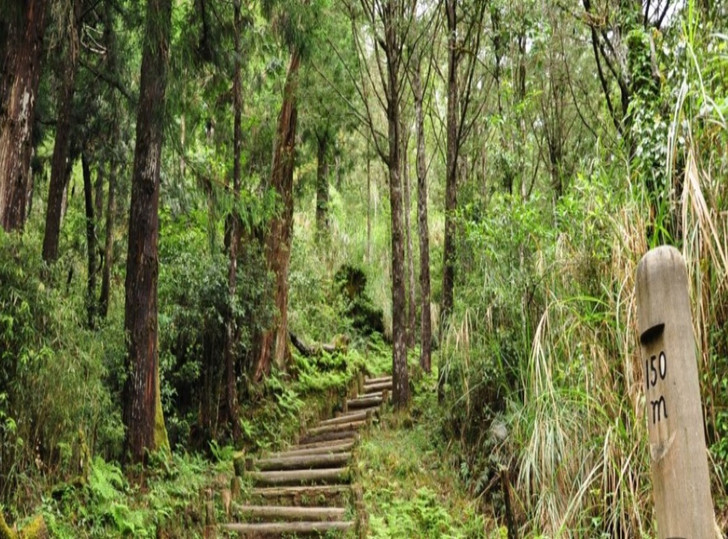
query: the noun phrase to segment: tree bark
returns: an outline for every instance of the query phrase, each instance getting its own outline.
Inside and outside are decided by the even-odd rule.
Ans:
[[[416,337],[416,314],[417,308],[416,303],[414,262],[413,257],[413,247],[410,217],[410,209],[411,199],[408,160],[408,153],[409,133],[405,131],[405,125],[403,122],[402,127],[402,173],[404,192],[404,202],[403,206],[404,214],[404,223],[406,238],[406,256],[407,286],[407,344],[410,349],[414,348]]]
[[[41,0],[27,0],[21,9],[20,21],[9,25],[9,35],[3,67],[3,79],[0,83],[0,88],[3,93],[0,105],[0,223],[7,232],[23,228],[26,216],[26,199],[32,153],[32,133],[36,101],[41,71],[41,62],[47,15],[47,3]]]
[[[90,329],[94,329],[96,312],[95,296],[96,270],[96,236],[93,197],[93,190],[91,178],[91,171],[86,152],[84,151],[81,158],[82,162],[82,172],[83,178],[86,221],[87,261],[87,292],[86,296],[87,324]]]
[[[117,165],[115,159],[111,159],[109,172],[107,202],[105,228],[104,262],[103,267],[101,289],[99,300],[99,315],[104,319],[107,317],[110,294],[111,276],[114,261],[113,254],[114,232],[116,205],[116,185]]]
[[[68,179],[67,168],[71,139],[71,119],[75,89],[75,82],[78,65],[79,46],[78,25],[81,12],[81,0],[75,0],[73,4],[73,12],[70,18],[72,24],[69,30],[68,43],[62,74],[62,82],[58,98],[58,113],[51,170],[42,255],[45,262],[51,263],[56,261],[58,257],[59,241],[63,195]]]
[[[229,251],[228,286],[229,301],[231,307],[226,325],[225,347],[224,351],[226,378],[226,398],[227,418],[230,425],[233,439],[237,443],[242,437],[238,407],[236,367],[236,350],[239,338],[239,332],[236,321],[235,308],[237,301],[237,277],[238,249],[240,225],[237,207],[239,201],[241,178],[242,129],[241,125],[242,107],[240,27],[242,23],[240,0],[234,0],[234,41],[235,53],[233,85],[234,131],[233,141],[234,145],[232,186],[234,201],[231,224]]]
[[[293,178],[296,128],[297,124],[297,77],[300,64],[300,51],[293,49],[285,83],[283,101],[278,120],[272,166],[271,185],[280,199],[281,207],[280,213],[272,219],[266,239],[265,252],[268,267],[275,277],[275,304],[278,312],[273,327],[264,332],[259,339],[254,380],[259,380],[270,372],[271,362],[275,362],[277,367],[283,369],[287,363],[290,356],[287,325],[288,275],[293,219]]]
[[[329,142],[329,135],[327,131],[321,135],[316,134],[317,142],[317,171],[316,194],[316,218],[317,238],[322,240],[328,230],[329,223],[328,216],[329,194],[329,165],[327,157]]]
[[[144,462],[146,451],[159,449],[165,436],[163,425],[158,424],[162,413],[157,408],[159,401],[157,332],[158,228],[159,181],[165,110],[165,97],[168,62],[172,4],[172,0],[148,0],[142,63],[129,225],[125,309],[125,329],[127,337],[128,363],[128,376],[124,389],[124,423],[126,427],[126,448],[133,462]]]
[[[445,222],[443,256],[443,286],[442,317],[443,321],[447,320],[452,311],[454,303],[454,286],[456,254],[455,249],[455,240],[456,230],[454,213],[457,207],[457,184],[458,130],[459,97],[457,72],[460,55],[457,49],[457,23],[456,12],[457,0],[447,0],[445,4],[448,34],[448,87],[446,128],[447,128],[445,213]]]
[[[403,408],[409,403],[409,389],[406,347],[406,324],[405,317],[406,309],[404,271],[404,233],[402,219],[403,204],[402,199],[400,140],[400,112],[401,52],[399,31],[395,13],[397,3],[389,1],[383,7],[383,17],[385,40],[385,51],[387,59],[387,75],[386,96],[389,146],[387,161],[389,173],[390,207],[391,219],[392,297],[393,351],[393,391],[392,400],[396,408]]]
[[[417,139],[417,156],[416,160],[417,180],[417,196],[420,261],[421,316],[421,342],[420,365],[428,374],[431,369],[431,343],[432,335],[430,301],[429,233],[427,209],[427,187],[424,132],[423,93],[419,70],[415,70],[413,81],[413,88],[415,99],[415,104]]]

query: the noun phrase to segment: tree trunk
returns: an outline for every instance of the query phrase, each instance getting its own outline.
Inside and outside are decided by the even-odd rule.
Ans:
[[[400,141],[400,79],[401,59],[398,45],[397,26],[398,22],[394,16],[395,7],[391,1],[383,7],[384,15],[383,19],[387,61],[387,81],[386,90],[388,133],[389,146],[387,160],[389,175],[391,226],[392,299],[393,349],[393,391],[392,400],[396,408],[403,408],[409,403],[409,389],[406,347],[406,310],[404,268],[404,233],[402,219],[403,206],[402,195]]]
[[[75,89],[75,81],[78,67],[79,45],[78,33],[77,29],[81,12],[81,0],[75,0],[73,6],[73,13],[70,19],[72,24],[69,33],[68,45],[62,73],[62,82],[58,98],[58,114],[52,160],[45,228],[43,243],[43,260],[49,263],[55,262],[58,257],[59,240],[63,199],[63,193],[68,179],[67,168],[71,138],[71,119]]]
[[[329,135],[327,131],[321,136],[317,135],[317,171],[316,194],[316,217],[317,239],[323,239],[327,233],[329,224],[328,214],[329,196],[329,165],[327,157],[329,142]]]
[[[108,183],[107,206],[106,211],[105,234],[104,260],[103,267],[101,289],[99,300],[99,315],[104,319],[107,317],[110,294],[111,276],[114,261],[113,256],[114,225],[115,221],[116,203],[116,185],[117,165],[115,159],[111,159],[110,166]]]
[[[168,62],[172,4],[172,0],[147,0],[146,28],[143,52],[129,223],[125,307],[125,326],[128,354],[128,376],[124,389],[124,423],[126,427],[126,448],[133,462],[144,462],[146,451],[159,449],[166,437],[158,408],[159,396],[157,333],[158,226],[159,184],[165,113],[165,96]]]
[[[87,323],[90,329],[94,329],[96,308],[95,303],[96,263],[96,239],[94,209],[93,198],[93,191],[90,168],[86,152],[82,152],[82,170],[84,190],[86,221],[87,261],[87,293],[86,297]]]
[[[367,223],[366,252],[366,259],[367,263],[371,263],[371,245],[372,227],[371,204],[371,158],[369,152],[369,142],[367,139],[366,171],[367,170]]]
[[[17,11],[21,12],[16,24],[9,24],[9,34],[2,72],[4,80],[0,81],[0,88],[3,92],[0,105],[0,223],[7,232],[23,228],[26,216],[26,199],[32,153],[32,133],[37,93],[41,70],[41,62],[47,15],[47,3],[41,0],[27,0]]]
[[[455,240],[456,230],[454,213],[457,207],[457,192],[458,130],[459,97],[457,76],[459,57],[459,53],[457,49],[457,37],[456,0],[446,0],[446,7],[448,35],[448,71],[447,126],[446,181],[445,206],[445,222],[443,256],[443,285],[442,318],[445,322],[452,311],[454,303],[454,285],[456,256],[455,249]]]
[[[240,224],[237,208],[239,200],[241,181],[241,163],[242,141],[241,116],[242,108],[240,27],[242,23],[240,9],[240,0],[234,0],[234,41],[235,53],[233,85],[234,131],[233,179],[232,183],[234,202],[235,202],[230,223],[231,228],[230,233],[228,278],[229,301],[232,308],[237,302],[237,275],[238,249]],[[231,428],[233,440],[237,443],[242,437],[238,407],[236,371],[236,350],[239,338],[239,333],[236,322],[235,309],[231,308],[226,323],[225,346],[224,352],[226,376],[226,398],[227,418]]]
[[[408,299],[407,304],[407,344],[410,349],[414,348],[416,337],[416,311],[415,276],[413,256],[413,246],[410,219],[410,207],[411,201],[408,159],[408,152],[409,134],[405,129],[405,125],[403,122],[402,127],[402,173],[404,192],[404,224],[406,236],[406,265],[408,285],[407,288]]]
[[[419,70],[415,70],[413,81],[413,88],[415,96],[416,127],[417,133],[417,158],[416,162],[417,178],[417,196],[420,261],[421,317],[421,344],[420,365],[428,374],[431,369],[431,338],[430,281],[429,252],[429,232],[427,210],[427,187],[424,132],[423,93]]]
[[[260,380],[264,374],[269,374],[272,360],[281,369],[285,367],[290,356],[287,325],[288,275],[293,219],[293,179],[295,143],[297,120],[297,76],[300,64],[300,52],[294,49],[291,55],[284,91],[283,101],[278,120],[272,167],[271,185],[279,197],[282,204],[281,212],[272,219],[266,239],[265,252],[268,267],[275,277],[275,304],[278,312],[273,327],[263,333],[259,339],[254,380]]]

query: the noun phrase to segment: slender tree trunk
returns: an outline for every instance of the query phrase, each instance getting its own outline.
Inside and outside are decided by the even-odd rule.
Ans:
[[[99,315],[105,319],[108,313],[109,300],[110,296],[111,276],[114,260],[113,261],[114,220],[116,209],[116,177],[118,168],[115,159],[111,159],[109,169],[107,204],[106,212],[105,233],[104,260],[102,276],[101,290],[99,300]]]
[[[241,46],[240,41],[241,13],[240,0],[234,0],[234,40],[235,54],[233,84],[234,132],[233,180],[232,184],[235,206],[232,213],[229,252],[228,289],[230,305],[235,306],[237,302],[237,274],[239,231],[239,219],[237,208],[239,201],[241,178],[242,133],[241,124],[242,102],[241,73]],[[237,443],[241,438],[241,431],[238,405],[236,371],[236,350],[238,342],[239,333],[236,322],[235,309],[231,309],[226,324],[225,350],[224,351],[226,376],[226,396],[227,414],[231,429],[233,440]]]
[[[296,128],[297,124],[297,77],[300,64],[300,54],[298,50],[294,50],[291,55],[284,91],[283,101],[278,120],[272,167],[271,184],[282,202],[282,209],[278,216],[272,218],[266,240],[265,251],[268,268],[272,271],[275,277],[275,304],[278,312],[273,327],[263,333],[259,339],[254,380],[260,380],[262,376],[269,373],[272,360],[280,370],[287,364],[290,354],[287,329],[288,275],[293,220],[293,178]]]
[[[169,52],[172,0],[148,0],[142,62],[129,224],[126,284],[125,316],[128,356],[128,375],[124,390],[124,423],[126,427],[126,448],[133,462],[144,462],[146,450],[156,450],[165,444],[166,439],[159,396],[157,294],[158,264],[158,212],[160,167],[165,115],[165,97]]]
[[[414,348],[416,337],[416,311],[415,276],[413,254],[413,247],[410,217],[410,207],[411,201],[408,156],[409,133],[405,131],[404,124],[402,125],[402,172],[404,192],[404,222],[406,237],[406,265],[408,285],[407,288],[408,299],[407,304],[407,344],[410,349]]]
[[[47,2],[40,0],[28,0],[14,10],[20,12],[20,19],[9,25],[9,34],[2,72],[4,80],[0,82],[0,88],[3,92],[0,105],[0,224],[7,232],[23,228],[26,216],[27,189],[30,175],[30,164],[33,150],[32,143],[32,133],[36,101],[41,70],[41,63],[47,16]]]
[[[90,329],[94,329],[96,312],[95,297],[96,269],[96,239],[94,209],[93,198],[93,190],[91,178],[91,172],[86,152],[82,152],[82,171],[84,187],[84,193],[86,220],[87,262],[87,292],[86,296],[87,324]]]
[[[417,176],[418,218],[420,261],[421,317],[421,344],[420,365],[428,374],[431,369],[431,341],[432,337],[430,299],[429,232],[427,210],[427,186],[424,131],[423,92],[419,70],[415,70],[413,80],[413,87],[415,98],[415,104],[417,139],[417,153],[416,164]]]
[[[406,310],[404,264],[404,233],[402,220],[403,206],[402,196],[400,132],[400,76],[401,62],[397,23],[395,15],[396,4],[390,1],[382,8],[384,13],[383,17],[387,63],[387,81],[386,90],[388,133],[389,146],[387,160],[389,176],[391,226],[392,299],[393,349],[393,403],[396,408],[404,408],[409,403],[409,388],[406,347]]]
[[[366,158],[367,180],[367,226],[366,249],[366,259],[368,263],[371,263],[371,239],[372,229],[371,206],[371,157],[369,153],[369,143],[367,140],[367,154]]]
[[[329,222],[328,217],[329,193],[329,165],[327,157],[329,142],[329,134],[327,132],[320,136],[317,135],[317,166],[316,199],[316,216],[317,238],[322,239],[328,231]]]
[[[75,81],[78,67],[79,43],[77,27],[81,13],[81,0],[75,0],[73,4],[73,12],[70,18],[72,23],[62,74],[62,82],[58,97],[58,113],[52,161],[43,245],[43,259],[50,263],[56,261],[58,257],[59,240],[63,199],[63,195],[68,177],[66,173],[71,140],[71,119],[75,89]]]
[[[456,256],[455,247],[456,228],[454,215],[457,207],[457,192],[458,130],[459,97],[457,76],[459,59],[459,53],[457,49],[457,27],[456,10],[457,0],[446,0],[445,6],[447,18],[448,38],[448,83],[447,116],[446,188],[445,199],[445,223],[443,257],[443,286],[442,317],[443,321],[447,320],[452,311],[454,303],[454,285]]]

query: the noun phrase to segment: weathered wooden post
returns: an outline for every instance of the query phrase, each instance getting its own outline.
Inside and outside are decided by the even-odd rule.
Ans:
[[[637,312],[645,387],[645,409],[649,430],[649,444],[652,463],[653,494],[659,538],[714,539],[716,534],[708,468],[695,346],[689,298],[686,265],[679,251],[673,247],[663,246],[648,252],[640,261],[637,271]]]

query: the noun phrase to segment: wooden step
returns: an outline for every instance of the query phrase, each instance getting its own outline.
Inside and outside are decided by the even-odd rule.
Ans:
[[[246,476],[252,479],[256,485],[282,485],[316,483],[348,483],[350,479],[349,468],[329,468],[309,470],[279,471],[252,471],[246,472]]]
[[[319,424],[321,426],[344,423],[352,421],[358,421],[367,420],[370,414],[365,410],[363,411],[358,411],[346,413],[342,413],[336,417],[321,421]]]
[[[307,436],[312,436],[325,433],[336,432],[351,430],[355,431],[363,427],[367,424],[367,420],[361,420],[359,421],[354,421],[343,423],[325,425],[309,429],[307,432]]]
[[[289,449],[283,451],[267,454],[265,458],[291,457],[295,456],[306,455],[323,454],[321,455],[345,452],[351,450],[355,444],[355,440],[350,440],[345,439],[337,441],[328,441],[298,446],[293,446]]]
[[[341,521],[344,519],[347,509],[342,507],[305,507],[270,505],[249,505],[241,506],[239,505],[235,507],[236,513],[247,520],[273,520],[296,521]]]
[[[391,381],[387,382],[382,382],[365,384],[363,393],[366,395],[384,390],[392,390],[393,385]]]
[[[312,485],[308,486],[290,486],[255,488],[251,490],[250,500],[260,500],[268,503],[273,502],[284,502],[289,505],[304,506],[321,505],[325,504],[330,506],[335,505],[343,507],[348,505],[351,489],[350,485]]]
[[[303,444],[337,441],[349,439],[357,439],[357,432],[354,430],[341,430],[343,431],[326,432],[318,434],[306,435],[300,439],[300,443]]]
[[[380,405],[382,404],[383,400],[381,393],[379,394],[367,395],[366,397],[362,397],[354,399],[347,400],[347,405],[348,409],[356,409],[369,408]]]
[[[300,450],[307,449],[322,448],[324,449],[349,443],[353,445],[357,440],[356,436],[355,438],[351,439],[326,440],[325,441],[315,442],[300,443],[296,446],[293,446],[293,449]]]
[[[270,457],[257,459],[252,462],[252,468],[258,470],[264,471],[279,470],[292,470],[339,467],[346,464],[351,456],[351,452],[339,452],[341,453],[323,454],[319,453],[299,455],[293,455],[277,457]]]
[[[393,380],[393,378],[390,374],[386,376],[382,376],[373,378],[366,378],[364,383],[366,384],[364,385],[371,384],[372,384],[384,382],[390,382],[390,384]]]
[[[260,537],[273,534],[278,535],[282,534],[323,533],[336,530],[345,531],[354,528],[354,521],[333,521],[329,522],[315,521],[313,522],[290,522],[268,523],[233,523],[219,525],[222,529],[243,534],[249,534],[250,537]]]

